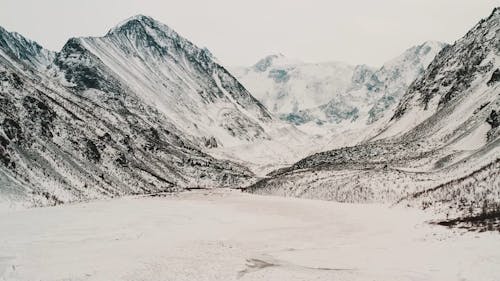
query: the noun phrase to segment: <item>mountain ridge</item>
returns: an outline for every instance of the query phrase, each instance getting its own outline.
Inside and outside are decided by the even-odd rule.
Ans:
[[[127,86],[133,92],[140,93],[146,101],[177,122],[181,122],[178,127],[187,129],[186,134],[194,134],[199,138],[226,138],[218,140],[219,145],[241,141],[247,141],[257,138],[266,138],[265,123],[270,122],[272,118],[265,108],[223,67],[213,60],[213,56],[204,49],[199,48],[166,26],[146,16],[135,16],[111,29],[104,37],[84,37],[76,39],[81,47],[110,68],[107,72]],[[250,126],[250,132],[238,131],[240,123]],[[209,120],[203,120],[193,115],[205,112]],[[187,112],[193,112],[190,118],[186,120]],[[216,120],[214,115],[219,115],[223,120]],[[214,122],[218,122],[213,132]],[[198,128],[201,124],[205,128]]]

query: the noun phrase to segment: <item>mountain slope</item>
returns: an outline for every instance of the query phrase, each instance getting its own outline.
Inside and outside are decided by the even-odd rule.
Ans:
[[[404,95],[387,127],[372,141],[355,146],[319,153],[303,159],[290,167],[273,172],[269,177],[252,186],[249,191],[260,193],[328,199],[349,202],[393,202],[408,196],[407,204],[414,204],[414,197],[429,203],[434,197],[426,197],[434,189],[444,191],[439,197],[440,203],[435,206],[443,214],[456,217],[474,215],[484,212],[496,212],[500,203],[500,187],[497,180],[500,175],[497,163],[500,152],[500,140],[498,132],[498,114],[500,106],[500,84],[498,78],[500,59],[500,9],[496,8],[490,16],[480,22],[461,39],[439,53],[420,78],[415,81]],[[459,204],[453,199],[464,182],[472,182],[472,188],[460,196]],[[441,185],[447,188],[437,188]]]
[[[45,68],[51,63],[55,55],[55,53],[45,49],[37,43],[31,40],[25,38],[21,35],[15,32],[9,32],[1,27],[0,28],[0,50],[2,53],[3,60],[7,60],[10,58],[16,58],[21,62],[35,68]]]
[[[251,179],[253,175],[249,170],[235,163],[216,159],[204,153],[200,147],[201,140],[185,134],[182,124],[153,105],[143,96],[146,91],[134,92],[133,83],[140,79],[126,81],[117,73],[118,69],[108,58],[101,59],[89,50],[91,46],[97,46],[99,39],[71,39],[55,57],[54,62],[44,66],[52,55],[37,44],[18,35],[12,36],[6,34],[0,47],[0,201],[19,201],[37,205],[53,204],[97,198],[168,191],[190,187],[202,187],[239,186]],[[223,130],[234,130],[235,138],[254,137],[252,129],[261,132],[257,122],[267,122],[269,117],[264,109],[224,70],[210,59],[202,57],[206,52],[186,43],[198,56],[189,57],[192,63],[179,63],[179,70],[196,72],[191,76],[204,75],[198,79],[209,79],[209,75],[213,75],[212,83],[206,86],[207,104],[212,100],[229,107],[225,112],[236,119],[230,119]],[[100,55],[130,51],[129,56],[139,61],[139,50],[125,49],[146,42],[138,39],[120,47],[119,51],[112,49],[95,51]],[[164,79],[164,87],[187,89],[187,85],[179,86]],[[157,52],[164,50],[150,41],[151,45],[147,52]],[[167,58],[168,54],[157,54],[158,63]],[[132,73],[134,64],[130,64],[129,75],[137,77],[141,73]],[[110,35],[102,41],[112,41],[116,35]],[[255,128],[245,127],[244,120],[252,124]],[[224,121],[222,116],[209,116]],[[185,78],[179,75],[175,83]],[[199,84],[188,84],[193,88]],[[196,64],[200,69],[194,70]],[[93,45],[87,43],[95,41]]]
[[[398,106],[389,126],[381,136],[398,135],[406,132],[425,119],[429,119],[427,123],[434,119],[445,119],[440,117],[441,112],[448,113],[447,108],[453,108],[458,103],[468,107],[459,112],[465,117],[481,113],[481,119],[487,118],[485,115],[498,107],[496,99],[498,76],[499,35],[498,8],[496,8],[490,17],[481,21],[461,39],[452,46],[445,48],[438,58],[432,62],[424,76],[413,83],[408,92]],[[437,129],[441,129],[438,124],[431,124]],[[459,118],[453,125],[461,123]],[[427,118],[433,115],[438,117]],[[464,100],[470,98],[469,102]],[[477,108],[479,112],[475,112]]]
[[[74,38],[69,41],[55,59],[55,64],[64,72],[65,78],[80,90],[95,89],[110,93],[118,93],[123,92],[133,94],[150,106],[155,108],[187,135],[192,135],[195,141],[202,142],[208,139],[215,139],[217,145],[231,145],[254,140],[267,138],[264,126],[271,121],[271,117],[265,108],[234,78],[221,66],[216,61],[208,50],[199,48],[168,27],[148,17],[139,15],[131,18],[111,29],[105,37]]]

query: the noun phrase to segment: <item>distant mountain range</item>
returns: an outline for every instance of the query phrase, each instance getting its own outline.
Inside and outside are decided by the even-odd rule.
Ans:
[[[384,64],[381,68],[377,69],[364,65],[352,66],[341,62],[321,63],[305,63],[295,60],[288,59],[281,54],[269,56],[261,60],[252,67],[231,69],[236,77],[268,108],[282,119],[297,125],[303,125],[307,123],[314,123],[318,125],[339,124],[343,122],[342,126],[350,126],[349,123],[369,125],[386,116],[390,116],[404,93],[410,84],[421,75],[440,50],[448,44],[430,41],[409,49],[399,56]]]
[[[319,106],[326,103],[336,96],[341,94],[350,87],[355,68],[345,63],[336,62],[326,63],[305,63],[298,60],[290,59],[281,54],[267,56],[251,67],[245,68],[246,67],[232,68],[231,70],[237,79],[242,82],[244,86],[272,112],[278,115],[284,115]]]

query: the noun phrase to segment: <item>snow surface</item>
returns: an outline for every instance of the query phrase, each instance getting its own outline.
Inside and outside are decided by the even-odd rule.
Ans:
[[[9,211],[0,213],[0,280],[385,280],[434,280],[438,281],[455,280],[494,281],[500,276],[500,236],[495,233],[474,234],[453,232],[443,227],[425,223],[427,216],[415,209],[389,208],[383,205],[343,204],[332,202],[273,197],[264,197],[226,190],[189,192],[158,197],[126,198],[56,207]]]

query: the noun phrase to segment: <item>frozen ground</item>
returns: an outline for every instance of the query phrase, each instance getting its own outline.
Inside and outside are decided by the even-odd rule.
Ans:
[[[330,202],[250,195],[232,190],[190,192],[162,197],[127,198],[38,209],[4,211],[0,212],[0,280],[251,280],[399,280],[434,280],[438,281],[457,280],[500,280],[500,235],[496,233],[458,233],[439,226],[426,224],[427,216],[418,210],[391,208],[381,205],[353,205]]]

